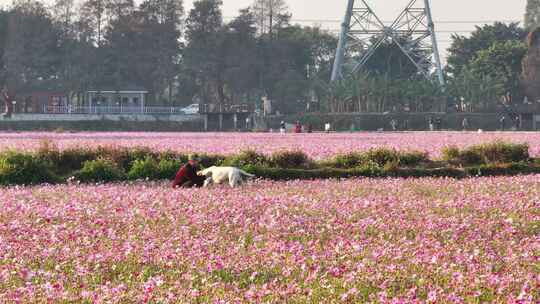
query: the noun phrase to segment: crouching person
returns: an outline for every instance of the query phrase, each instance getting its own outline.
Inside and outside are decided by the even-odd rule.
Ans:
[[[205,177],[197,175],[197,172],[199,168],[199,163],[201,159],[196,155],[190,155],[188,159],[188,163],[181,167],[177,173],[175,177],[174,181],[172,185],[173,188],[191,188],[196,187],[198,188],[203,186],[205,181]]]

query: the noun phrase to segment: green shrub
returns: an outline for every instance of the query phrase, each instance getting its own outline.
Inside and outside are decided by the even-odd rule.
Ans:
[[[349,168],[353,168],[359,166],[364,162],[364,158],[362,154],[360,153],[355,152],[351,152],[349,153],[336,155],[332,160],[326,163],[323,162],[322,164],[337,168],[342,168],[344,169]]]
[[[225,166],[244,167],[249,165],[258,166],[267,166],[269,162],[268,158],[263,154],[257,152],[253,150],[246,150],[234,155],[226,158],[221,165]]]
[[[131,180],[144,179],[156,179],[158,176],[158,164],[154,158],[147,157],[143,160],[137,159],[133,161],[133,163],[126,177]]]
[[[148,157],[157,158],[159,154],[152,152],[148,147],[143,147],[127,148],[123,147],[103,146],[99,146],[96,150],[96,159],[100,158],[105,159],[109,159],[114,163],[120,168],[126,171],[130,169],[134,161],[139,160],[143,160]]]
[[[339,154],[329,161],[325,161],[318,163],[324,167],[329,167],[346,169],[360,167],[367,165],[370,166],[374,164],[380,167],[389,166],[397,167],[404,166],[416,166],[424,162],[429,161],[427,153],[414,151],[412,152],[397,152],[397,151],[385,148],[375,148],[362,153],[358,152],[352,152],[344,154]]]
[[[411,166],[409,167],[417,166],[421,164],[429,161],[428,153],[424,152],[416,151],[411,151],[409,152],[400,152],[399,155],[399,165],[404,166]]]
[[[176,173],[182,165],[183,163],[182,161],[169,159],[161,159],[161,160],[158,164],[158,169],[157,178],[161,179],[165,179],[169,180],[175,177]]]
[[[307,168],[311,166],[311,162],[308,156],[304,152],[300,151],[279,151],[281,152],[276,152],[271,155],[269,162],[272,167],[283,168]]]
[[[540,167],[535,166],[528,162],[514,162],[516,163],[496,164],[485,164],[469,167],[464,170],[471,176],[513,176],[521,174],[536,174],[540,173]]]
[[[5,185],[29,185],[45,183],[55,183],[59,181],[59,179],[53,172],[52,167],[48,162],[39,159],[30,154],[12,151],[8,151],[0,155],[0,184]]]
[[[188,155],[169,150],[165,151],[163,151],[158,154],[157,156],[157,160],[174,160],[183,162],[187,162],[188,158]]]
[[[100,159],[88,161],[84,162],[82,169],[75,173],[75,178],[82,182],[106,182],[119,181],[125,179],[125,175],[121,168],[120,168],[111,160],[100,158]]]
[[[448,162],[453,162],[459,159],[460,155],[460,149],[456,146],[445,146],[447,147],[443,147],[441,152],[442,160]]]
[[[97,154],[95,150],[87,149],[79,147],[75,147],[73,148],[69,148],[61,152],[58,162],[55,166],[60,173],[66,174],[75,171],[80,170],[85,162],[97,159]]]
[[[501,141],[497,141],[497,142],[478,145],[470,148],[467,150],[473,151],[481,156],[481,157],[485,163],[510,163],[515,162],[530,161],[529,148],[528,144],[522,144],[506,143]]]
[[[58,148],[54,142],[48,139],[45,139],[40,141],[39,146],[35,154],[35,157],[40,160],[48,163],[52,165],[57,165],[60,161],[61,154]]]
[[[382,167],[389,163],[394,163],[399,162],[399,154],[396,150],[392,149],[384,148],[373,148],[363,153],[363,162],[372,162],[377,164]]]
[[[452,147],[443,149],[443,160],[447,161],[454,164],[465,165],[499,164],[521,162],[526,162],[530,161],[529,150],[528,144],[520,144],[508,143],[497,141],[498,142],[476,145],[475,145],[460,151],[457,147]]]
[[[219,166],[224,162],[226,158],[224,156],[220,155],[207,155],[203,154],[198,156],[201,158],[200,165],[205,168],[213,166]],[[187,162],[187,157],[184,161],[182,162]]]

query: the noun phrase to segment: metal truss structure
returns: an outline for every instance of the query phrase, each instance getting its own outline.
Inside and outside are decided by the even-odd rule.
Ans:
[[[392,24],[386,24],[378,17],[365,0],[348,0],[347,10],[342,26],[332,74],[332,82],[342,78],[348,73],[358,73],[366,64],[380,46],[386,42],[395,43],[400,49],[418,69],[418,73],[429,79],[435,74],[440,85],[444,87],[445,83],[434,27],[429,0],[411,0]],[[352,63],[346,62],[345,57],[346,53],[352,59]]]

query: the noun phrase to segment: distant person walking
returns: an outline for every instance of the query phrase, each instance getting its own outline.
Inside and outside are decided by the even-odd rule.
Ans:
[[[462,127],[463,131],[467,131],[469,128],[469,122],[467,118],[464,118],[462,122]]]
[[[4,87],[1,92],[1,96],[4,100],[5,107],[5,111],[3,115],[3,116],[7,118],[11,117],[12,109],[12,96],[9,95],[7,87]]]
[[[286,125],[284,121],[281,121],[280,126],[280,132],[281,134],[285,134],[286,132]]]
[[[506,118],[504,115],[499,119],[501,131],[505,131],[506,125]]]
[[[326,133],[330,133],[331,129],[331,125],[330,123],[326,123],[325,126],[325,131]]]
[[[442,121],[441,117],[437,117],[436,120],[436,127],[438,131],[441,131],[442,129]]]
[[[311,123],[307,123],[306,130],[307,133],[312,133],[313,131],[313,127]]]
[[[393,131],[397,131],[397,129],[398,123],[396,119],[392,119],[390,122],[391,127]]]
[[[433,117],[430,116],[428,119],[429,130],[432,131],[434,131],[435,128],[434,121]]]
[[[521,128],[521,120],[519,115],[516,115],[514,121],[515,125],[515,129],[518,130],[522,129]]]

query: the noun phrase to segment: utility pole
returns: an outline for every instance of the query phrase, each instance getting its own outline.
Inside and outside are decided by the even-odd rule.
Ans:
[[[335,81],[343,78],[350,74],[359,73],[383,42],[395,43],[399,48],[416,67],[419,74],[431,80],[434,72],[437,76],[438,83],[441,87],[445,87],[445,82],[434,27],[429,0],[411,0],[392,24],[385,24],[364,0],[349,0],[342,26],[333,69],[331,81]],[[346,59],[346,54],[351,60]]]

